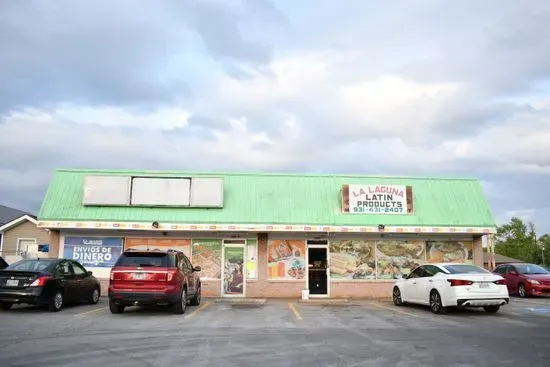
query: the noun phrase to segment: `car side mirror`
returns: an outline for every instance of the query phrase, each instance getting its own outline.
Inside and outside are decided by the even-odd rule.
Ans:
[[[514,271],[510,271],[509,273],[510,275],[514,275],[514,276],[518,275],[518,272]]]
[[[92,276],[93,272],[91,271],[87,271],[87,275],[90,276]]]
[[[193,269],[193,271],[198,272],[202,271],[201,270],[201,266],[195,266]]]

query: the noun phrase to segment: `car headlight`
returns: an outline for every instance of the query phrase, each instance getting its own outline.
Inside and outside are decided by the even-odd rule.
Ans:
[[[533,284],[537,285],[541,283],[540,282],[536,280],[530,279],[531,280],[527,280],[532,284]]]

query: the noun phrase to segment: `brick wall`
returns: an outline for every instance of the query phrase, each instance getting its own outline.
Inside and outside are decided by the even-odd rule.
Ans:
[[[380,282],[375,281],[369,282],[364,281],[348,282],[337,281],[339,282],[332,282],[330,291],[331,293],[331,298],[356,298],[354,299],[363,298],[370,299],[391,298],[392,294],[392,289],[395,283],[386,281]]]

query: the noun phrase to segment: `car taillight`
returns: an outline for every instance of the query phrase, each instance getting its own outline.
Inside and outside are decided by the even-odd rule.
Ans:
[[[168,282],[172,281],[175,277],[177,273],[177,270],[172,270],[174,271],[168,271],[167,274],[167,280]]]
[[[53,278],[50,276],[40,276],[32,282],[29,286],[32,287],[41,287],[45,286],[46,282]]]
[[[498,285],[506,285],[506,280],[504,279],[500,279],[494,282],[494,283]]]
[[[447,281],[450,283],[451,287],[454,286],[465,286],[472,285],[473,283],[473,282],[469,280],[455,279],[448,279]]]

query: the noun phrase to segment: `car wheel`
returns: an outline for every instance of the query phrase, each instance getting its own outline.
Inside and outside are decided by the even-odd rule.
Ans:
[[[54,294],[48,306],[49,310],[52,312],[56,312],[60,311],[63,307],[64,303],[64,297],[62,292],[58,290]]]
[[[490,313],[497,313],[499,311],[500,307],[501,306],[485,306],[487,307],[483,307],[485,311],[485,312]]]
[[[400,290],[398,287],[394,287],[393,292],[393,301],[395,305],[399,306],[403,306],[405,304],[403,303],[401,295]]]
[[[190,304],[196,306],[200,305],[201,299],[201,286],[199,286],[197,290],[196,295],[191,299]]]
[[[187,292],[186,288],[183,288],[181,296],[179,302],[177,302],[172,306],[172,310],[174,314],[182,314],[185,312],[187,305]]]
[[[125,308],[125,306],[114,303],[116,302],[110,301],[109,302],[109,306],[110,312],[114,314],[118,314],[123,312]]]
[[[446,312],[446,308],[443,306],[442,302],[441,297],[438,291],[434,290],[430,293],[430,307],[432,312],[436,314],[442,314]]]
[[[523,284],[519,284],[518,287],[518,293],[519,297],[524,298],[528,297],[527,296],[526,290],[524,285]]]
[[[5,311],[10,310],[13,305],[12,303],[7,302],[3,302],[1,303],[0,304],[0,309],[5,310]]]
[[[92,304],[97,304],[99,300],[100,296],[100,292],[98,287],[95,287],[90,296],[89,302]]]

